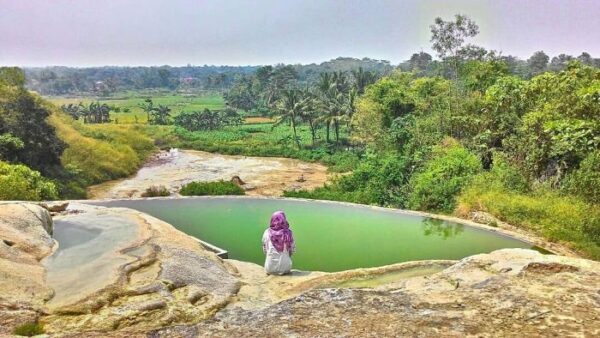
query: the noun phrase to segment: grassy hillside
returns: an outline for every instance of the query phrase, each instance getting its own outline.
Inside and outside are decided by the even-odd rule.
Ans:
[[[134,173],[140,167],[143,162],[156,148],[152,139],[145,132],[143,126],[107,124],[103,125],[85,125],[59,112],[55,111],[49,118],[49,123],[56,128],[57,135],[66,143],[67,147],[61,157],[61,161],[67,172],[64,177],[65,183],[63,194],[67,197],[85,197],[85,188],[89,185],[112,179],[125,177]]]

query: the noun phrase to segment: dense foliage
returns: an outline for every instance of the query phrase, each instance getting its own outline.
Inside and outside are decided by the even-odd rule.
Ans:
[[[423,71],[396,72],[367,87],[364,95],[358,98],[351,120],[351,141],[367,146],[368,151],[352,173],[338,178],[330,185],[313,191],[286,192],[286,196],[339,200],[451,213],[467,217],[474,211],[485,211],[502,220],[529,228],[554,241],[565,241],[594,257],[600,257],[599,185],[600,157],[600,69],[579,60],[573,60],[558,67],[556,62],[552,72],[541,66],[544,58],[538,52],[531,64],[539,74],[530,78],[513,76],[508,63],[491,52],[464,43],[478,32],[476,25],[467,18],[458,17],[452,23],[439,20],[432,27],[432,41],[442,60],[442,76],[428,76]]]
[[[180,194],[186,196],[194,196],[217,195],[245,195],[245,191],[235,183],[231,182],[219,181],[214,182],[192,182],[185,185],[180,189]]]
[[[32,170],[26,166],[18,164],[13,165],[0,161],[0,200],[50,200],[58,198],[58,190],[55,184],[49,180],[44,178],[38,171]]]
[[[60,167],[60,157],[66,145],[56,136],[55,129],[45,121],[50,114],[50,110],[40,98],[29,92],[23,87],[24,83],[22,71],[16,68],[0,68],[0,158],[11,162],[22,163],[46,175],[53,175]]]

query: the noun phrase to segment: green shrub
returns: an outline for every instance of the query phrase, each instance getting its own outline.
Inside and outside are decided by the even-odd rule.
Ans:
[[[411,194],[409,198],[409,206],[414,209],[423,210],[430,210],[446,212],[450,212],[454,209],[456,202],[456,197],[464,186],[481,170],[481,164],[478,158],[453,140],[447,140],[445,145],[435,147],[430,160],[426,162],[423,168],[411,178],[410,183]]]
[[[56,185],[42,176],[38,171],[34,171],[24,165],[13,165],[0,161],[0,200],[50,200],[58,198],[58,193]]]
[[[376,155],[369,152],[364,160],[358,164],[355,170],[351,173],[333,180],[331,184],[309,191],[285,191],[283,196],[290,197],[343,201],[365,204],[372,204],[384,206],[404,207],[406,199],[405,192],[409,167],[407,159],[394,152]]]
[[[565,186],[565,190],[570,193],[580,196],[591,203],[600,204],[600,150],[589,154],[581,163],[579,169],[568,176]]]
[[[45,332],[42,324],[38,323],[26,323],[16,327],[13,331],[14,334],[20,336],[30,336],[28,337],[44,334]]]
[[[159,186],[151,186],[146,189],[144,193],[141,194],[141,197],[159,197],[170,196],[170,192],[165,186],[161,185]]]
[[[232,182],[227,182],[220,180],[222,181],[210,182],[192,182],[187,184],[180,189],[180,194],[186,196],[193,196],[216,195],[244,195],[245,191],[239,186]]]

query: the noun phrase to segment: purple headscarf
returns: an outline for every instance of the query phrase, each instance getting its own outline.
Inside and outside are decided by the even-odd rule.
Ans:
[[[271,218],[269,232],[269,237],[273,245],[278,252],[284,252],[284,247],[287,248],[290,255],[294,249],[294,239],[285,215],[283,211],[276,211]]]

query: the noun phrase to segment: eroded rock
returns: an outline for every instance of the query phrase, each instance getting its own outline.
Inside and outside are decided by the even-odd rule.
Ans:
[[[67,226],[87,232],[79,237],[83,241],[57,252],[56,262],[49,260],[49,285],[61,290],[48,304],[49,315],[41,319],[49,333],[88,332],[109,332],[115,330],[136,331],[140,332],[169,325],[197,322],[212,315],[228,303],[239,287],[238,279],[230,273],[230,267],[212,253],[204,250],[198,241],[178,231],[168,224],[152,217],[130,209],[95,207],[75,204],[69,208],[80,208],[84,213],[63,215],[56,220],[57,237],[60,236],[61,226]]]
[[[52,296],[53,290],[47,286],[44,279],[45,270],[39,261],[52,252],[54,242],[49,234],[52,230],[52,220],[48,212],[40,206],[30,203],[0,203],[0,335],[11,333],[13,328],[24,323],[36,321],[44,311],[43,306],[44,302]]]
[[[288,336],[309,337],[370,336],[374,337],[395,336],[438,336],[453,337],[476,336],[597,336],[600,332],[600,263],[588,260],[540,254],[534,251],[519,249],[507,249],[466,258],[437,274],[409,279],[393,290],[340,288],[315,289],[267,307],[253,309],[229,308],[220,312],[212,319],[190,326],[176,326],[152,332],[151,337],[183,336],[188,337],[272,337]]]

